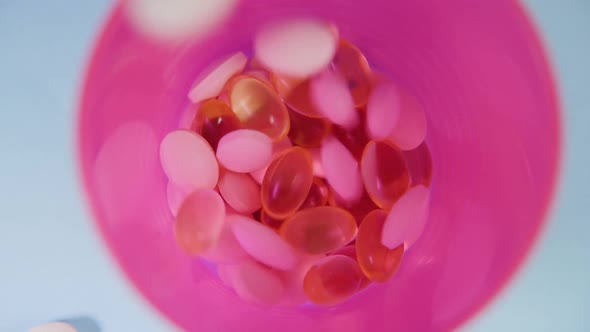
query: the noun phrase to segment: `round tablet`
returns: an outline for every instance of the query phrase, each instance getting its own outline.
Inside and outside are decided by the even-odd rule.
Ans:
[[[240,173],[248,173],[253,172],[265,167],[271,159],[273,146],[272,141],[268,136],[256,130],[245,129],[241,129],[229,133],[221,138],[218,145],[217,153],[217,157],[220,163],[226,168],[232,171]]]
[[[360,172],[359,164],[351,153],[347,150],[345,146],[336,139],[332,137],[328,137],[323,143],[321,149],[321,160],[324,173],[329,185],[338,193],[340,197],[347,201],[357,201],[362,196],[363,188]]]
[[[211,98],[217,97],[221,92],[224,86],[230,78],[242,72],[248,60],[246,56],[241,51],[229,57],[217,65],[207,70],[196,79],[195,82],[188,95],[190,100],[195,103]]]
[[[266,67],[272,71],[285,75],[296,77],[305,77],[313,75],[325,69],[330,63],[336,51],[339,36],[333,26],[325,22],[309,19],[292,19],[266,26],[255,36],[254,48],[257,59]]]
[[[346,82],[343,76],[337,72],[328,70],[323,72],[311,81],[311,85],[310,90],[313,101],[317,107],[318,111],[335,124],[348,129],[354,128],[359,123],[359,117],[355,107],[353,98]]]
[[[237,240],[242,246],[245,251],[258,261],[268,266],[281,270],[288,270],[294,267],[297,262],[297,257],[293,248],[272,229],[248,217],[236,215],[232,215],[227,218],[227,222],[231,224],[232,228]]]
[[[228,205],[232,207],[237,212],[245,214],[250,214],[261,208],[260,187],[254,180],[252,177],[247,174],[224,171],[220,177],[218,185],[218,190]]]
[[[229,268],[228,273],[233,286],[236,292],[241,298],[245,300],[268,305],[278,303],[282,298],[285,292],[285,287],[281,279],[276,272],[255,262],[247,262],[242,264]]]
[[[390,136],[399,119],[400,109],[400,100],[397,88],[391,84],[384,82],[375,87],[368,101],[367,110],[366,128],[368,135],[371,139],[381,140]]]
[[[383,227],[382,240],[383,245],[391,249],[393,249],[403,244],[408,248],[420,237],[425,225],[429,208],[429,189],[422,185],[419,185],[407,191],[393,206],[389,214],[386,219]]]
[[[397,122],[390,137],[402,150],[411,150],[417,148],[425,139],[427,131],[427,120],[422,106],[416,98],[407,91],[400,88],[398,88],[400,97],[400,114]]]
[[[215,187],[217,183],[219,175],[219,167],[214,152],[206,140],[196,133],[186,130],[176,130],[165,136],[160,145],[160,158],[163,169],[169,180],[182,187],[193,189],[211,189]]]

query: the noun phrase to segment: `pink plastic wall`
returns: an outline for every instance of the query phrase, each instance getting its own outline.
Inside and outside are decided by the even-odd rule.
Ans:
[[[502,288],[521,263],[541,229],[554,189],[560,150],[560,122],[555,90],[540,43],[518,4],[511,0],[478,1],[466,0],[362,0],[243,0],[223,28],[199,44],[170,48],[157,47],[136,36],[118,9],[111,17],[99,41],[89,67],[82,98],[79,122],[79,150],[84,183],[99,229],[115,258],[139,291],[166,316],[188,331],[213,331],[349,332],[358,331],[445,331],[457,326],[478,311]],[[432,151],[435,166],[430,219],[424,235],[409,252],[397,277],[387,284],[373,286],[344,304],[335,307],[263,308],[240,301],[202,265],[179,252],[171,236],[171,216],[166,205],[166,182],[158,161],[158,145],[162,137],[177,125],[192,78],[209,62],[237,50],[249,50],[253,32],[264,22],[302,14],[335,21],[344,37],[359,45],[371,63],[414,92],[425,106],[429,122],[428,142]]]

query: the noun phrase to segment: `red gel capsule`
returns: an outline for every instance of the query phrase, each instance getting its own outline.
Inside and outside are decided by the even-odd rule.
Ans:
[[[233,111],[242,124],[247,129],[252,129],[260,131],[271,137],[275,141],[279,141],[287,135],[290,125],[289,116],[286,107],[281,99],[272,88],[271,86],[259,79],[246,75],[242,75],[232,80],[229,85],[229,98]]]
[[[393,249],[389,249],[381,243],[381,239],[384,223],[388,214],[385,210],[374,210],[366,216],[360,226],[356,241],[356,252],[358,261],[361,269],[366,276],[371,280],[377,282],[387,282],[399,269],[404,251],[404,246],[403,244]]]
[[[327,204],[330,195],[330,191],[326,183],[322,178],[314,177],[310,190],[304,202],[301,207],[301,209],[323,206]]]
[[[352,203],[342,199],[335,192],[331,191],[329,198],[329,205],[339,207],[344,209],[348,211],[352,214],[356,221],[359,226],[363,220],[368,213],[374,210],[379,208],[373,201],[365,191],[358,202]]]
[[[261,192],[262,205],[265,211],[272,217],[278,219],[283,219],[289,216],[299,209],[305,200],[311,187],[313,179],[313,170],[311,154],[305,149],[298,147],[291,147],[275,157],[275,158],[270,164],[264,176]]]
[[[359,124],[354,128],[350,130],[337,126],[333,126],[333,133],[336,138],[348,149],[357,160],[361,159],[363,151],[366,145],[370,141],[365,131],[365,115],[361,113]]]
[[[313,265],[308,271],[304,279],[304,290],[306,295],[313,303],[327,305],[331,305],[339,303],[347,299],[360,290],[363,278],[363,274],[355,260],[349,257],[341,255],[333,255],[325,258]]]
[[[427,145],[424,141],[419,147],[413,150],[403,151],[403,154],[407,164],[410,175],[412,186],[416,186],[421,184],[428,187],[432,181],[432,161],[430,152]]]
[[[286,104],[296,112],[308,117],[315,118],[322,118],[322,115],[317,110],[310,96],[310,81],[307,79],[303,79],[291,78],[280,76],[272,72],[271,77],[271,81],[273,85]]]
[[[367,192],[376,205],[383,209],[389,210],[394,203],[406,192],[409,186],[410,180],[408,170],[402,152],[392,143],[388,141],[371,141],[367,145],[363,153],[360,165],[363,182]]]
[[[341,39],[332,63],[333,67],[344,76],[347,82],[356,106],[361,107],[367,104],[372,85],[372,71],[366,58],[358,48],[348,41]]]
[[[298,211],[284,222],[280,229],[280,233],[285,240],[290,243],[292,247],[304,253],[312,255],[328,253],[344,246],[350,242],[355,238],[357,231],[357,226],[353,216],[347,210],[329,206],[322,206]]]
[[[322,142],[330,133],[333,125],[327,120],[323,118],[312,118],[305,116],[293,111],[289,111],[290,121],[290,130],[288,135],[293,144],[308,148],[316,148],[320,146]]]
[[[216,150],[220,139],[228,133],[242,127],[241,123],[232,110],[227,104],[222,101],[215,99],[211,99],[202,103],[199,108],[196,116],[191,126],[191,130],[195,131],[205,138],[214,150]]]

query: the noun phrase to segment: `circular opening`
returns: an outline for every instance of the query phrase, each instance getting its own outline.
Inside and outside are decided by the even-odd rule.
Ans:
[[[80,110],[79,144],[83,179],[98,226],[117,261],[140,292],[172,321],[190,331],[269,329],[287,331],[333,331],[449,330],[469,318],[497,293],[521,263],[541,228],[553,193],[559,155],[559,116],[553,83],[540,45],[520,7],[513,1],[498,1],[487,3],[422,1],[358,2],[295,0],[276,1],[242,0],[223,26],[194,44],[162,47],[141,38],[128,23],[120,7],[115,10],[101,36],[88,70]],[[405,259],[395,280],[373,287],[336,307],[264,308],[242,301],[213,276],[200,261],[188,258],[174,243],[166,193],[166,179],[159,165],[158,148],[163,136],[175,128],[187,104],[186,95],[195,76],[212,62],[237,51],[250,49],[252,36],[262,24],[295,16],[317,17],[336,23],[342,35],[361,48],[371,63],[415,93],[426,109],[429,129],[427,141],[431,149],[434,167],[430,219],[426,230]]]

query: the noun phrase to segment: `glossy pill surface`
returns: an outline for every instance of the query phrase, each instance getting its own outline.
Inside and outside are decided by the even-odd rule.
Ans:
[[[285,221],[281,227],[280,232],[281,236],[294,248],[304,253],[312,255],[320,254],[324,254],[343,247],[354,239],[357,233],[357,226],[354,217],[347,211],[339,208],[328,206],[322,206],[299,211]]]

